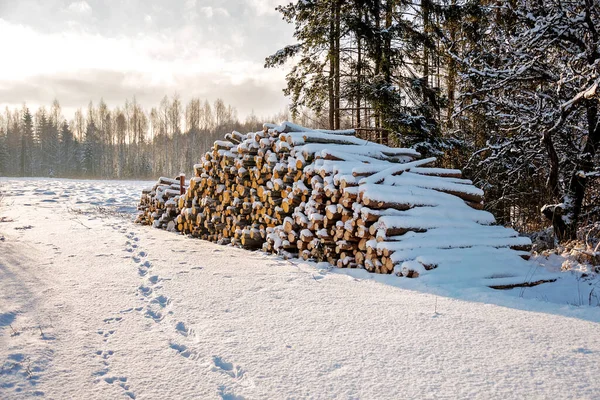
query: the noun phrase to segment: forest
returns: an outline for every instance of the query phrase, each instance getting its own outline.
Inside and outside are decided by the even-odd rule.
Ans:
[[[290,98],[290,119],[303,125],[333,129],[353,127],[365,138],[416,149],[425,156],[436,156],[441,167],[461,168],[486,193],[485,208],[493,212],[499,222],[529,232],[552,225],[558,240],[572,239],[596,222],[600,213],[600,126],[598,86],[600,79],[600,6],[596,0],[568,2],[557,0],[300,0],[277,7],[284,20],[295,27],[294,42],[266,57],[265,68],[289,67],[284,93]],[[259,129],[263,121],[252,115],[240,123],[234,108],[219,100],[213,104],[193,98],[185,107],[176,95],[147,112],[133,100],[111,111],[103,102],[78,111],[72,121],[63,120],[58,102],[33,113],[27,108],[6,111],[0,121],[0,171],[3,175],[126,178],[172,175],[189,170],[213,141],[232,129],[244,132]],[[265,120],[287,119],[286,112]]]
[[[235,108],[218,99],[212,103],[193,97],[184,108],[179,96],[169,97],[165,96],[158,107],[152,107],[149,113],[134,99],[125,101],[124,106],[110,109],[102,99],[96,107],[91,101],[86,110],[78,109],[70,122],[64,118],[59,101],[55,100],[49,109],[42,107],[33,112],[25,104],[22,109],[13,110],[6,108],[0,119],[0,174],[7,176],[41,176],[131,179],[136,178],[148,178],[160,175],[174,176],[179,173],[189,171],[205,151],[223,132],[235,130],[246,131],[260,129],[263,122],[251,114],[241,123]],[[286,113],[268,118],[274,119],[287,118]]]

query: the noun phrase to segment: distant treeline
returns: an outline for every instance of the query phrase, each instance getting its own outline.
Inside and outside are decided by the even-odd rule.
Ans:
[[[185,107],[177,95],[170,98],[165,96],[157,107],[153,107],[148,113],[135,99],[126,101],[124,106],[110,109],[102,99],[97,105],[90,103],[86,111],[77,110],[72,121],[67,121],[63,116],[59,102],[55,100],[49,108],[43,106],[33,112],[25,105],[20,109],[6,109],[0,116],[0,176],[36,176],[114,178],[148,178],[163,175],[172,176],[181,172],[191,172],[192,166],[200,160],[202,154],[227,132],[234,130],[246,132],[262,129],[262,121],[252,114],[242,122],[238,117],[237,110],[220,99],[210,103],[193,97]],[[287,119],[287,114],[283,112],[268,119],[272,121]]]

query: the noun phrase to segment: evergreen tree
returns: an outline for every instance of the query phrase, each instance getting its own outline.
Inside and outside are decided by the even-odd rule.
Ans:
[[[273,67],[282,65],[290,59],[300,57],[287,76],[287,87],[283,92],[292,99],[290,109],[293,115],[297,115],[302,107],[307,107],[319,114],[327,108],[329,112],[329,129],[334,129],[336,124],[335,117],[335,95],[334,91],[336,50],[335,46],[336,40],[334,36],[336,25],[335,13],[339,0],[320,1],[316,0],[300,0],[285,6],[276,7],[282,14],[284,20],[295,25],[294,37],[299,43],[287,46],[266,59],[265,67]]]
[[[66,121],[64,121],[61,128],[60,139],[60,146],[59,157],[61,161],[59,169],[60,176],[73,176],[78,174],[78,168],[77,161],[79,157],[78,154],[78,149],[77,142]]]
[[[95,177],[99,170],[99,153],[98,155],[99,142],[97,129],[94,121],[92,118],[88,124],[86,129],[85,138],[83,145],[82,162],[86,175],[91,177]]]
[[[24,107],[22,119],[23,123],[21,133],[20,160],[20,170],[21,176],[29,176],[33,175],[33,167],[35,160],[33,159],[34,151],[33,153],[34,141],[34,132],[33,117],[27,107]]]
[[[8,175],[9,168],[9,157],[7,141],[7,136],[2,128],[0,128],[0,175],[4,176]]]

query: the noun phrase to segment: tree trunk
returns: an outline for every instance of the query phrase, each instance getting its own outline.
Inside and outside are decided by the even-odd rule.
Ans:
[[[452,116],[454,108],[455,94],[456,86],[457,70],[455,60],[449,56],[445,59],[447,59],[448,66],[447,89],[448,104],[447,121],[447,127],[451,130],[453,127],[453,120]],[[456,42],[456,37],[457,25],[454,20],[450,20],[448,28],[450,36],[450,41],[453,46]],[[456,0],[452,0],[452,6],[455,7],[456,5]]]
[[[358,85],[356,97],[356,127],[361,127],[361,85],[362,79],[361,81],[362,67],[362,48],[361,39],[359,35],[357,38],[357,85]],[[359,9],[359,20],[362,20],[362,13]]]
[[[331,6],[329,38],[329,66],[328,89],[329,111],[329,129],[335,129],[335,100],[334,87],[335,65],[335,22],[334,18],[335,12],[335,2],[332,2]]]
[[[428,104],[428,97],[429,73],[429,50],[427,44],[423,44],[423,75],[422,82],[423,86],[422,91],[424,104]],[[429,32],[430,26],[429,15],[429,0],[421,0],[421,8],[423,16],[423,29],[426,36]]]
[[[554,207],[544,210],[544,215],[552,221],[554,229],[555,235],[559,241],[571,240],[576,239],[578,225],[580,221],[581,213],[588,179],[586,174],[592,171],[594,166],[593,161],[596,153],[596,149],[600,146],[600,122],[598,119],[598,105],[597,100],[586,100],[586,111],[588,126],[588,134],[573,172],[567,191],[563,197],[563,207]],[[553,193],[558,191],[557,177],[558,159],[554,150],[554,157],[551,156],[552,168],[551,176],[549,179]]]
[[[334,102],[335,112],[335,129],[340,129],[340,54],[340,35],[341,37],[340,22],[341,0],[334,0],[335,6],[334,12],[335,22],[335,80],[334,84],[335,88]]]
[[[25,177],[25,168],[26,148],[26,142],[25,137],[26,136],[22,135],[21,142],[21,152],[20,167],[21,177]]]
[[[384,48],[382,54],[382,72],[384,76],[386,83],[391,84],[391,34],[388,32],[392,25],[393,10],[394,4],[394,0],[389,0],[386,2],[385,17],[385,28],[386,32],[384,42]]]
[[[586,113],[588,125],[588,136],[570,182],[570,186],[569,190],[572,197],[570,204],[571,208],[569,211],[569,222],[567,225],[567,229],[564,235],[564,239],[576,239],[577,227],[580,221],[582,207],[588,180],[586,174],[592,171],[594,166],[593,161],[595,156],[596,150],[600,144],[600,125],[598,119],[598,102],[595,100],[586,100]]]

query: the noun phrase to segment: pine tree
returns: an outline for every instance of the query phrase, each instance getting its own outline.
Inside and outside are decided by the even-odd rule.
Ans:
[[[94,121],[92,118],[88,123],[86,130],[84,143],[83,144],[83,148],[82,161],[83,167],[87,175],[91,177],[95,177],[98,171],[99,164],[98,151],[99,143],[97,129]]]
[[[20,170],[21,176],[31,176],[33,173],[33,165],[34,161],[33,157],[34,137],[34,132],[33,117],[27,107],[24,107],[22,119],[20,158]]]
[[[59,168],[59,175],[66,177],[71,177],[79,174],[77,161],[79,158],[77,146],[77,142],[66,121],[64,121],[61,128],[59,157],[61,161]]]
[[[299,57],[299,61],[292,68],[287,77],[287,87],[283,92],[293,100],[290,107],[293,116],[298,114],[303,106],[320,113],[327,108],[329,112],[329,123],[330,129],[334,129],[336,125],[335,112],[335,101],[336,45],[335,30],[340,20],[335,18],[335,13],[340,0],[319,1],[315,0],[300,0],[285,6],[276,7],[282,14],[284,20],[295,25],[294,37],[299,43],[287,46],[266,59],[264,67],[274,67],[282,65],[294,57]]]
[[[9,157],[7,140],[7,136],[3,128],[0,128],[0,175],[4,176],[8,175]]]

